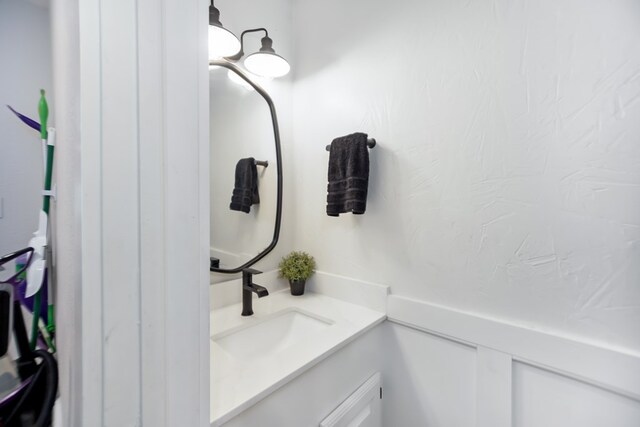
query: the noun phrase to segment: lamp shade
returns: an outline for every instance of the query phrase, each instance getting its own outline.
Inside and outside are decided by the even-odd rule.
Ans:
[[[247,70],[256,75],[264,77],[273,78],[281,77],[287,74],[290,70],[290,64],[283,58],[275,53],[259,51],[250,55],[244,60],[244,64]]]
[[[208,37],[209,59],[212,59],[231,56],[236,54],[240,51],[241,47],[240,41],[238,39],[233,33],[223,27],[209,24]]]

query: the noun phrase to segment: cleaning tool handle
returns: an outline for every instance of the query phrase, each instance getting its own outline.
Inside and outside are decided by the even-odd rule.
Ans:
[[[49,112],[48,105],[45,96],[45,90],[41,88],[40,92],[41,96],[39,102],[38,109],[40,120],[40,131],[42,140],[47,140],[47,124]]]

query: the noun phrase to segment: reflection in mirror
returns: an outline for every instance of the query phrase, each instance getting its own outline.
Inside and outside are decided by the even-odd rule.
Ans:
[[[281,197],[278,193],[278,182],[281,178],[281,167],[279,163],[277,120],[261,90],[256,90],[242,78],[242,72],[232,65],[223,63],[223,66],[210,67],[210,193],[211,207],[210,228],[211,256],[220,260],[219,270],[212,268],[212,271],[236,272],[265,255],[276,243],[279,230],[278,201]],[[231,209],[232,194],[241,195],[251,184],[241,185],[236,180],[236,167],[241,159],[254,158],[258,163],[269,162],[256,165],[257,187],[260,202],[253,204],[241,203],[247,212]],[[234,203],[234,209],[240,208]]]

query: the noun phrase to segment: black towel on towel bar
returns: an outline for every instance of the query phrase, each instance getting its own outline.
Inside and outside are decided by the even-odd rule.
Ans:
[[[369,156],[367,144],[367,134],[361,133],[356,133],[334,139],[331,144],[328,171],[328,190],[326,211],[329,216],[337,216],[341,213],[365,214],[368,188],[369,166]]]
[[[260,200],[258,190],[258,183],[257,170],[254,157],[240,159],[237,163],[235,173],[235,184],[231,198],[230,209],[249,213],[250,209],[253,204],[259,204]]]

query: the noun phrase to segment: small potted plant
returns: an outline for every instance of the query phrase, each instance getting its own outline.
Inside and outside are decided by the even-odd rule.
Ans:
[[[296,296],[304,294],[306,280],[315,272],[316,264],[314,258],[306,252],[294,251],[281,259],[279,266],[279,270],[280,276],[288,279],[290,284],[291,294]]]

